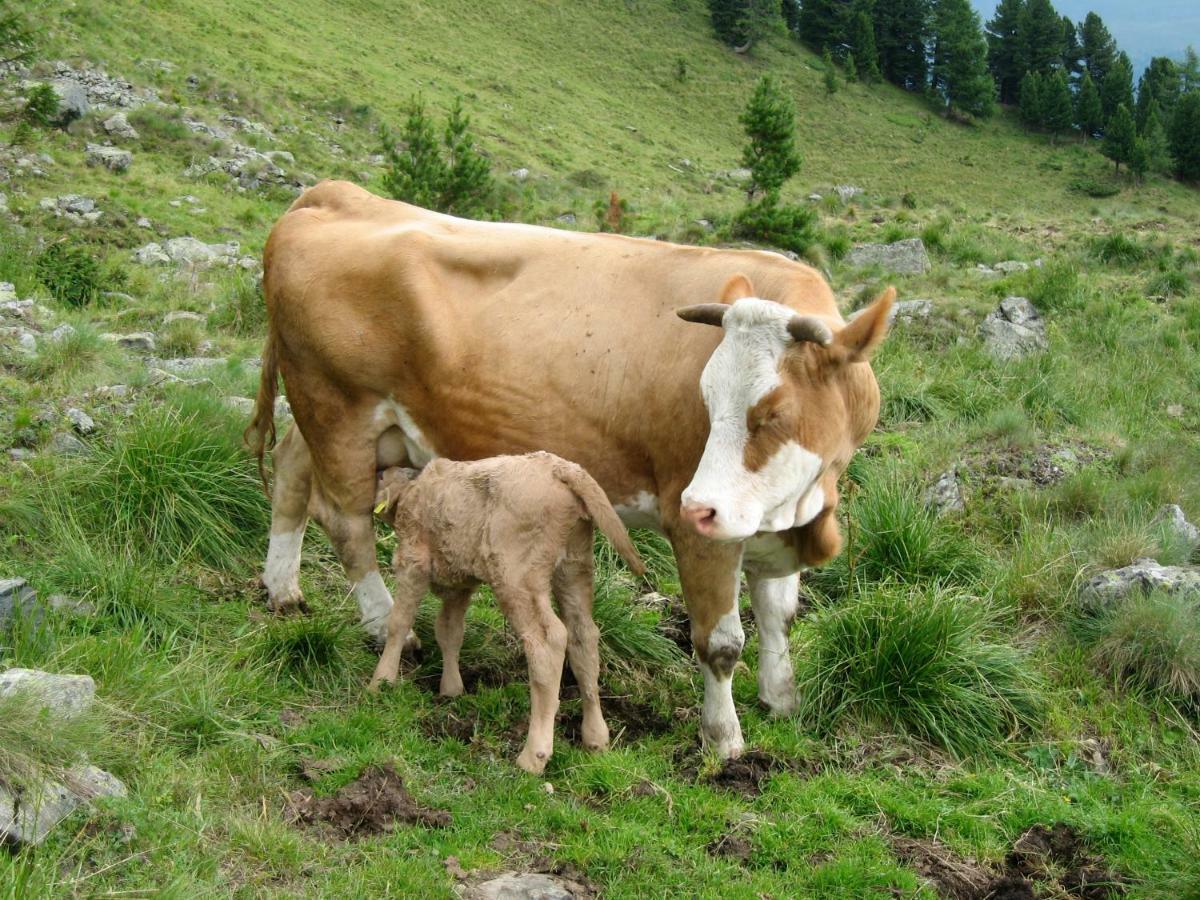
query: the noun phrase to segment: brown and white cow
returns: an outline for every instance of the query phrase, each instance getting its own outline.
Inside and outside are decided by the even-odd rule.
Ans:
[[[275,450],[272,528],[264,578],[272,608],[280,611],[303,603],[297,580],[303,528],[310,511],[327,532],[346,570],[368,632],[382,639],[392,601],[377,568],[372,513],[376,470],[395,465],[421,466],[437,456],[464,460],[544,449],[582,465],[601,485],[628,526],[658,528],[672,541],[705,687],[701,737],[725,757],[739,754],[742,742],[730,681],[745,640],[737,609],[738,569],[745,568],[760,636],[759,696],[775,713],[791,713],[796,701],[786,633],[797,608],[797,571],[827,561],[840,550],[837,479],[878,418],[879,390],[867,359],[886,333],[892,290],[847,325],[839,314],[830,287],[814,269],[769,252],[688,247],[650,240],[457,219],[375,196],[347,182],[323,182],[302,195],[272,229],[263,258],[269,328],[256,411],[248,433],[259,450],[272,439],[276,372],[282,375],[297,424]]]

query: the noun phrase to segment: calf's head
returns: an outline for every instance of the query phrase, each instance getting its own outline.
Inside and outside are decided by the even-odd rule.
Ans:
[[[782,304],[756,297],[748,279],[738,274],[726,284],[720,302],[682,308],[676,313],[687,321],[721,327],[725,333],[701,373],[700,388],[709,417],[710,430],[699,465],[681,500],[681,516],[701,534],[714,540],[738,541],[760,532],[774,532],[805,525],[836,503],[836,482],[852,454],[877,423],[880,394],[868,359],[887,332],[889,312],[895,293],[891,288],[848,324],[835,331],[823,318],[799,314]]]
[[[397,506],[412,484],[420,474],[420,470],[398,467],[389,467],[377,473],[375,503],[374,511],[389,522],[394,522]]]

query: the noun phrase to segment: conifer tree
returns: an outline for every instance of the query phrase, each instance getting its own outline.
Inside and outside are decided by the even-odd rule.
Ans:
[[[784,182],[801,169],[801,159],[795,147],[795,114],[791,100],[774,82],[768,74],[759,81],[745,110],[739,119],[750,141],[743,152],[743,163],[751,172],[751,179],[747,187],[747,199],[752,200],[758,195],[777,196]]]
[[[1129,170],[1135,181],[1140,184],[1150,167],[1150,154],[1147,143],[1142,137],[1135,137],[1128,162]]]
[[[875,0],[874,15],[875,41],[879,56],[879,66],[882,77],[888,81],[910,90],[923,90],[927,80],[927,43],[929,35],[930,0]]]
[[[1200,91],[1193,90],[1183,95],[1175,106],[1168,129],[1168,137],[1176,173],[1182,180],[1193,181],[1200,181]]]
[[[797,32],[799,27],[800,3],[796,0],[781,0],[782,13],[785,24],[789,32]]]
[[[946,104],[948,108],[961,110],[978,117],[988,117],[994,110],[995,86],[987,70],[986,52],[987,46],[982,32],[978,15],[966,0],[936,0],[933,10],[933,48],[932,89]]]
[[[1104,155],[1115,162],[1115,171],[1119,172],[1121,163],[1128,163],[1132,157],[1137,136],[1133,116],[1123,102],[1106,124],[1104,140],[1101,148]]]
[[[1178,65],[1180,72],[1180,94],[1187,93],[1200,89],[1200,58],[1193,46],[1189,45],[1185,51],[1184,58]]]
[[[1103,115],[1100,96],[1089,71],[1085,67],[1075,100],[1075,123],[1082,133],[1085,142],[1102,128],[1103,122]]]
[[[824,67],[824,73],[823,77],[825,89],[829,95],[836,93],[838,87],[837,76],[832,56],[828,48],[823,51],[822,60]]]
[[[1069,75],[1078,74],[1082,68],[1082,46],[1079,40],[1076,26],[1069,16],[1063,15],[1060,19],[1063,37],[1063,48],[1062,65]]]
[[[1064,41],[1060,18],[1049,0],[1026,0],[1019,22],[1020,44],[1020,59],[1023,69],[1048,76],[1061,62],[1064,50]]]
[[[1165,120],[1157,101],[1152,101],[1148,108],[1146,122],[1141,134],[1142,138],[1145,142],[1148,154],[1150,171],[1165,173],[1170,170],[1171,152],[1165,124]]]
[[[1098,89],[1102,89],[1105,78],[1116,59],[1117,48],[1115,42],[1100,16],[1093,12],[1089,12],[1079,27],[1083,64],[1089,72]]]
[[[851,17],[847,41],[855,58],[860,79],[867,84],[878,83],[881,79],[874,30],[867,9],[860,8]]]
[[[1136,113],[1135,117],[1139,131],[1144,130],[1150,105],[1157,102],[1161,110],[1170,115],[1178,96],[1181,79],[1179,69],[1175,62],[1166,57],[1153,57],[1141,76],[1138,84]]]
[[[740,51],[746,51],[781,21],[784,13],[780,0],[708,0],[710,18],[715,32],[720,40]]]
[[[845,78],[847,83],[854,83],[858,81],[858,72],[855,58],[853,53],[848,53],[845,60],[844,67]]]
[[[446,175],[446,166],[440,154],[432,122],[427,115],[422,98],[415,97],[410,100],[408,113],[401,136],[401,143],[397,144],[385,125],[381,126],[380,135],[388,168],[384,175],[384,187],[392,197],[430,209],[437,209]]]
[[[1101,95],[1102,105],[1106,118],[1113,116],[1119,106],[1125,105],[1131,112],[1134,108],[1132,64],[1127,54],[1121,50],[1101,83]]]
[[[1025,70],[1022,66],[1022,56],[1020,48],[1020,23],[1024,7],[1024,0],[999,0],[993,18],[986,25],[988,48],[988,66],[997,85],[1000,102],[1006,104],[1018,103],[1020,96],[1020,84]]]
[[[1035,72],[1026,72],[1020,83],[1019,98],[1019,115],[1023,123],[1032,128],[1041,127],[1044,117],[1043,88],[1043,77]]]
[[[799,34],[802,42],[815,49],[822,49],[826,47],[839,47],[846,42],[847,32],[851,10],[849,0],[803,0],[799,16]]]
[[[1072,102],[1072,97],[1065,70],[1060,68],[1043,81],[1041,94],[1042,124],[1051,134],[1052,144],[1057,136],[1070,130],[1073,124],[1074,112]]]
[[[444,143],[447,157],[445,178],[442,188],[440,207],[444,212],[467,217],[480,216],[487,212],[494,187],[489,163],[475,146],[473,138],[469,132],[470,118],[464,113],[461,96],[456,98],[450,110],[444,135]]]

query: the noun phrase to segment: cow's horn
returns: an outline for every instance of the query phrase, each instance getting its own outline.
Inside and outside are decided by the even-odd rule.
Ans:
[[[826,324],[818,318],[811,316],[794,315],[790,320],[787,327],[789,334],[798,342],[812,342],[823,346],[827,346],[832,343],[833,337],[832,332]]]
[[[689,322],[718,326],[722,326],[725,313],[730,309],[729,305],[718,303],[706,303],[678,308],[675,313],[682,319]]]

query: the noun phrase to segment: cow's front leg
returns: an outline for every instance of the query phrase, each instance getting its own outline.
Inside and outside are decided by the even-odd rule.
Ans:
[[[751,570],[747,572],[752,604],[759,637],[758,681],[759,698],[776,716],[792,715],[796,710],[797,700],[793,669],[789,651],[788,632],[798,610],[799,574],[775,578],[762,577]]]
[[[691,636],[704,681],[704,696],[701,720],[701,736],[704,744],[725,758],[738,757],[743,750],[743,739],[732,695],[732,676],[744,644],[744,633],[740,622],[737,591],[742,549],[741,544],[722,544],[709,541],[679,529],[672,536],[685,601],[691,622]]]

